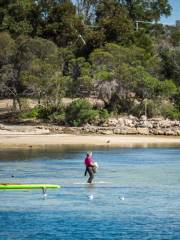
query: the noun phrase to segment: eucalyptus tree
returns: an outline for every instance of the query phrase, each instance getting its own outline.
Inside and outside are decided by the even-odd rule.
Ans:
[[[33,27],[30,21],[29,14],[31,10],[34,3],[34,1],[32,0],[18,0],[20,1],[15,0],[11,1],[1,0],[0,5],[0,27],[1,31],[8,31],[15,37],[16,37],[22,34],[31,34]]]
[[[180,46],[180,29],[178,28],[174,28],[176,29],[172,29],[171,36],[171,41],[174,47],[176,47]]]
[[[16,48],[16,44],[15,42],[7,32],[0,32],[0,67],[2,67],[2,66],[13,62],[14,57]]]
[[[125,43],[127,42],[130,35],[133,30],[133,25],[131,21],[132,20],[128,18],[128,13],[126,9],[121,4],[120,5],[118,0],[101,0],[97,6],[96,11],[96,21],[98,25],[102,28],[106,37],[106,41],[109,42],[118,42],[126,44]]]
[[[1,96],[6,97],[12,97],[13,99],[13,105],[15,110],[16,108],[16,101],[18,97],[19,85],[17,81],[17,72],[15,66],[16,48],[16,44],[15,42],[8,33],[2,32],[0,34],[0,92]]]
[[[65,47],[69,45],[73,45],[77,39],[79,34],[83,32],[83,25],[81,21],[77,15],[76,14],[76,10],[75,6],[70,2],[72,1],[58,1],[60,2],[53,7],[52,7],[49,12],[46,21],[46,25],[44,29],[43,36],[44,37],[53,41],[60,47]]]
[[[92,26],[95,22],[96,16],[96,8],[97,4],[101,1],[99,0],[75,0],[72,2],[74,2],[76,6],[77,14],[83,19],[84,23],[88,24],[92,24]]]
[[[34,39],[29,38],[20,45],[18,59],[21,59],[20,63],[24,64],[21,73],[21,83],[25,86],[26,90],[26,95],[30,95],[30,96],[38,98],[40,104],[42,99],[46,104],[52,103],[52,105],[58,105],[61,99],[64,94],[64,90],[65,78],[59,66],[59,51],[57,47],[53,42],[43,39],[38,38]]]
[[[127,111],[131,110],[131,105],[134,101],[136,99],[142,103],[146,99],[150,99],[154,100],[158,98],[160,101],[165,98],[168,99],[172,97],[175,94],[176,88],[175,84],[171,81],[160,81],[159,78],[161,76],[160,71],[161,62],[158,56],[149,54],[144,49],[133,46],[129,48],[118,45],[113,43],[108,43],[102,49],[97,49],[91,53],[89,61],[92,63],[92,68],[94,81],[96,86],[96,90],[99,95],[112,110],[115,107],[122,110]]]
[[[38,99],[39,104],[47,105],[58,106],[61,102],[62,97],[65,95],[65,86],[67,83],[68,77],[64,77],[60,71],[59,70],[57,65],[55,64],[49,63],[46,61],[41,60],[43,59],[33,59],[27,70],[22,72],[22,79],[23,83],[29,91],[30,95]]]
[[[171,45],[167,44],[164,46],[162,45],[159,49],[159,54],[162,60],[161,63],[162,68],[161,70],[164,77],[164,78],[171,79],[175,82],[177,86],[180,86],[180,46],[176,47],[172,47]]]
[[[66,46],[75,42],[79,34],[83,31],[83,27],[82,23],[80,19],[76,13],[76,8],[70,0],[63,1],[65,0],[12,0],[14,1],[0,0],[0,31],[9,31],[12,36],[16,38],[21,35],[27,35],[33,37],[42,37],[53,41],[59,46]]]
[[[82,57],[78,57],[80,58],[73,58],[69,61],[69,65],[68,74],[71,79],[71,83],[69,87],[69,95],[75,97],[88,97],[90,94],[93,83],[93,79],[91,73],[91,65]]]
[[[165,16],[169,16],[171,13],[172,8],[169,0],[126,0],[119,0],[119,3],[127,7],[129,14],[130,18],[132,18],[134,22],[135,21],[139,20],[152,21],[156,21],[160,20],[160,17],[164,15]]]

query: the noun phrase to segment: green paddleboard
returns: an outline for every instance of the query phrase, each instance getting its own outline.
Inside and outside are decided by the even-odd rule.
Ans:
[[[20,189],[56,189],[61,187],[59,185],[49,184],[26,184],[10,183],[0,183],[0,190],[8,190],[15,189],[13,190]]]

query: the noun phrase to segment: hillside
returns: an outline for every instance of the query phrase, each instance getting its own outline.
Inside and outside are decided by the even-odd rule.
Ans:
[[[101,125],[110,117],[125,114],[140,117],[145,114],[149,118],[160,116],[174,120],[180,120],[180,29],[176,27],[164,26],[158,23],[161,16],[169,16],[172,9],[168,0],[147,1],[111,0],[103,0],[99,1],[89,0],[64,1],[60,0],[52,1],[19,0],[9,1],[3,0],[0,5],[0,99],[12,99],[13,105],[8,112],[17,118],[23,119],[27,118],[38,119],[61,125],[80,126],[87,123]],[[63,104],[62,98],[78,99],[67,106]],[[104,104],[94,105],[84,99],[98,99]],[[29,98],[38,103],[35,107],[27,104]]]

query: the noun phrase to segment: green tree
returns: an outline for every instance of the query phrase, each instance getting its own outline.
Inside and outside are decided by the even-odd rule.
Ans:
[[[59,60],[59,52],[57,46],[53,43],[47,40],[38,38],[34,39],[26,37],[19,37],[16,42],[16,47],[15,52],[12,57],[11,54],[14,50],[11,50],[11,45],[13,46],[12,49],[14,49],[14,43],[9,36],[9,43],[8,52],[6,44],[1,44],[3,53],[7,53],[0,59],[3,60],[3,65],[0,70],[1,79],[1,83],[6,89],[6,95],[14,98],[14,103],[17,101],[21,110],[21,97],[26,96],[31,96],[38,97],[39,99],[43,97],[50,100],[50,95],[54,97],[54,102],[57,103],[62,96],[64,89],[62,86],[65,80],[59,68],[58,62]],[[4,35],[6,41],[8,35]],[[14,59],[11,62],[10,59]],[[52,89],[50,92],[50,87]],[[0,38],[2,41],[3,42],[2,38]],[[9,59],[9,62],[6,60]]]
[[[180,46],[180,29],[176,28],[172,30],[171,37],[171,41],[174,47],[176,47]]]
[[[72,80],[72,84],[70,90],[70,92],[71,96],[82,97],[88,97],[90,93],[93,82],[93,78],[91,76],[91,67],[89,63],[84,59],[86,58],[79,57],[81,58],[76,58],[72,59],[69,63],[69,76],[70,76]]]
[[[103,49],[96,49],[92,54],[91,52],[90,58],[89,58],[91,62],[94,69],[98,71],[106,70],[110,69],[109,70],[113,68],[114,56],[109,52]]]
[[[83,21],[87,24],[93,24],[95,21],[96,12],[96,8],[97,4],[101,1],[97,0],[74,0],[73,2],[75,3],[78,15],[82,18],[83,18]]]
[[[98,25],[102,28],[106,37],[106,41],[111,42],[115,42],[126,43],[128,40],[130,34],[133,30],[133,26],[131,21],[128,17],[128,13],[127,13],[126,9],[119,4],[119,1],[115,0],[103,0],[102,2],[101,0],[97,6],[96,13],[96,21]]]
[[[83,25],[79,17],[77,16],[75,7],[70,0],[65,1],[61,0],[53,0],[49,1],[45,0],[15,0],[11,1],[1,0],[0,5],[0,31],[8,31],[15,37],[22,35],[28,35],[34,37],[42,37],[53,41],[59,46],[75,45],[77,39],[80,33],[83,32]]]
[[[21,76],[23,83],[26,87],[32,96],[37,97],[40,104],[44,103],[46,106],[50,105],[55,106],[59,106],[61,102],[62,97],[64,97],[66,89],[65,87],[68,80],[68,78],[63,76],[62,77],[62,73],[58,71],[58,66],[54,64],[51,64],[47,62],[40,59],[34,59],[26,71],[22,72],[22,76]],[[40,101],[43,100],[43,102]]]
[[[152,54],[154,49],[153,44],[153,38],[149,36],[151,35],[147,33],[145,29],[141,29],[141,30],[134,32],[132,36],[132,41],[136,46],[141,48],[145,50],[147,52],[151,54]]]
[[[93,71],[95,72],[102,71],[106,70],[113,74],[114,70],[123,64],[127,64],[134,67],[142,66],[151,74],[157,78],[160,74],[160,59],[157,55],[153,55],[149,53],[144,49],[133,45],[129,48],[125,47],[112,43],[107,43],[103,48],[94,50],[91,54],[89,59],[92,64]]]
[[[14,65],[12,64],[5,64],[7,65],[3,65],[0,70],[0,80],[1,96],[5,97],[9,97],[13,99],[13,109],[16,110],[16,102],[18,101],[19,97],[19,86],[16,80],[17,74],[16,70],[14,69]]]
[[[162,97],[166,98],[170,98],[176,94],[177,92],[177,88],[173,81],[171,80],[163,80],[165,81],[161,81],[160,84],[160,90],[159,88],[160,93],[162,96]]]
[[[33,30],[32,26],[28,17],[28,15],[31,9],[33,2],[33,0],[22,0],[18,1],[16,0],[10,1],[2,0],[0,4],[0,30],[3,31],[9,31],[12,35],[17,37],[18,36],[22,34],[31,34],[32,30]]]
[[[85,25],[84,28],[84,32],[83,37],[85,40],[86,44],[84,45],[78,46],[78,48],[76,50],[76,55],[79,56],[83,56],[86,58],[88,58],[92,51],[95,49],[103,46],[106,39],[106,37],[103,28],[102,28],[99,26],[89,25]]]
[[[174,97],[175,101],[175,105],[178,111],[180,112],[180,87],[178,87],[176,93]]]
[[[168,79],[172,79],[176,84],[178,86],[180,86],[180,46],[173,48],[170,46],[166,47],[162,47],[160,50],[160,56],[162,60],[161,62],[162,68],[162,72],[164,76],[164,78]]]
[[[129,16],[134,20],[132,21],[140,20],[153,21],[157,21],[159,20],[161,16],[169,16],[171,13],[172,8],[169,2],[169,0],[145,0],[120,0],[119,2],[128,8]]]
[[[2,67],[2,65],[5,65],[13,62],[16,49],[16,44],[15,42],[8,33],[4,32],[1,32],[0,35],[0,67]]]
[[[83,25],[79,18],[76,14],[76,10],[75,6],[70,2],[72,1],[61,1],[61,2],[52,8],[49,12],[47,17],[46,24],[43,34],[44,37],[48,39],[53,40],[58,46],[63,47],[70,45],[74,46],[79,36],[79,34],[83,32]]]
[[[19,86],[16,80],[17,80],[17,72],[15,68],[16,47],[16,43],[15,42],[8,33],[3,32],[1,33],[0,34],[0,93],[2,96],[11,97],[13,98],[13,102],[14,110],[16,110],[16,101],[18,98],[18,94]]]
[[[38,38],[39,39],[33,39],[29,38],[23,41],[22,41],[19,47],[19,53],[17,58],[19,63],[21,66],[21,72],[20,76],[22,84],[26,87],[26,95],[29,94],[32,96],[37,97],[40,102],[42,98],[47,104],[51,102],[52,104],[57,105],[59,104],[62,97],[65,93],[65,85],[66,79],[68,82],[68,77],[63,76],[63,72],[59,65],[60,58],[59,57],[59,51],[56,45],[50,41]]]

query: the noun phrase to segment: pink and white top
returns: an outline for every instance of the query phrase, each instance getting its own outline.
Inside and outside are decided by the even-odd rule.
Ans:
[[[92,166],[94,164],[93,160],[91,156],[89,156],[85,158],[84,162],[86,166],[87,167]]]

